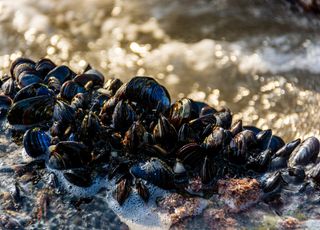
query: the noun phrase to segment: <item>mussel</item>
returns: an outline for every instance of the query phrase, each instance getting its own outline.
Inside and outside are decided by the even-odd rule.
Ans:
[[[30,157],[34,158],[48,154],[48,147],[49,149],[51,139],[49,135],[44,131],[38,128],[32,128],[34,129],[30,129],[24,134],[23,138],[23,142],[24,148],[26,152]]]

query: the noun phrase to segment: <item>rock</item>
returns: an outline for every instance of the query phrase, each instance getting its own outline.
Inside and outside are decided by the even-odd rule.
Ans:
[[[284,219],[285,220],[280,221],[279,226],[280,229],[297,229],[301,228],[301,224],[299,220],[295,218],[291,217],[288,217]]]
[[[226,229],[231,230],[236,229],[238,228],[238,224],[236,220],[232,218],[226,216],[225,210],[221,209],[210,208],[205,210],[203,216],[207,226],[208,226],[209,229]]]
[[[258,201],[261,195],[261,191],[259,182],[255,179],[244,178],[242,179],[238,179],[218,180],[218,192],[219,196],[232,212],[238,212],[250,206]]]
[[[161,213],[162,212],[167,212],[170,219],[171,219],[173,225],[188,217],[192,217],[201,214],[204,209],[208,204],[208,200],[196,197],[185,197],[181,195],[176,193],[172,193],[159,201],[158,204]]]

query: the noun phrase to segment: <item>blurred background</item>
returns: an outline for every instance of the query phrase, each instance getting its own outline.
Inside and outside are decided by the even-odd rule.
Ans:
[[[35,0],[1,0],[0,7],[0,74],[7,72],[10,62],[18,56],[26,56],[36,59],[46,56],[52,59],[58,64],[68,64],[76,71],[81,71],[88,63],[104,73],[106,77],[117,77],[125,81],[136,75],[150,75],[156,78],[168,88],[173,100],[186,96],[198,100],[203,100],[215,107],[227,106],[233,111],[236,120],[242,118],[245,124],[254,124],[262,128],[272,128],[278,134],[287,140],[312,134],[319,137],[320,83],[320,50],[319,17],[311,13],[305,14],[298,8],[294,8],[287,1],[221,0],[128,0],[82,0],[78,1],[64,0],[39,1]]]

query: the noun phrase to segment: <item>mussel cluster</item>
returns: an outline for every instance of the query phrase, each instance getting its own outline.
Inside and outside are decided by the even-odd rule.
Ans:
[[[307,181],[320,182],[320,165],[317,161],[319,150],[319,140],[315,137],[309,137],[303,141],[296,139],[286,144],[280,137],[273,135],[271,130],[262,130],[253,126],[243,126],[241,120],[232,123],[232,113],[227,107],[218,111],[205,103],[183,97],[172,104],[168,91],[153,78],[144,76],[135,76],[127,84],[116,78],[105,80],[103,74],[89,66],[78,75],[65,65],[58,66],[50,60],[45,58],[36,62],[27,58],[18,58],[11,64],[10,75],[4,75],[1,82],[0,113],[2,118],[6,117],[13,129],[23,130],[23,139],[24,151],[33,159],[43,159],[47,168],[61,171],[65,179],[76,186],[90,187],[95,177],[102,176],[115,181],[116,186],[114,194],[120,205],[124,202],[132,189],[136,190],[143,200],[148,201],[149,193],[146,183],[151,183],[159,187],[190,195],[196,193],[190,189],[191,181],[197,180],[202,184],[201,191],[203,196],[214,192],[218,179],[248,177],[260,178],[265,174],[269,176],[263,182],[262,190],[267,194],[279,192],[283,186],[289,183],[303,183]]]

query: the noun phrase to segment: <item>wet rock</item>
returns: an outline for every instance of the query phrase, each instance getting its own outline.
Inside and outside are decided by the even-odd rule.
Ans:
[[[280,221],[279,226],[280,229],[285,229],[283,230],[290,229],[300,229],[301,227],[301,222],[297,219],[292,217],[288,217],[286,218],[282,221]]]
[[[196,216],[202,213],[202,212],[209,202],[208,201],[201,198],[195,197],[185,197],[179,194],[175,193],[174,193],[165,197],[158,202],[159,211],[162,212],[167,212],[172,224],[176,224],[186,218]]]
[[[203,215],[205,222],[209,229],[227,229],[231,230],[236,229],[238,228],[238,224],[236,220],[232,218],[227,216],[227,215],[223,209],[219,209],[209,208],[204,211]]]
[[[255,179],[244,178],[240,179],[218,180],[218,192],[219,196],[232,212],[238,212],[250,206],[258,201],[261,195],[261,191],[259,182]]]

